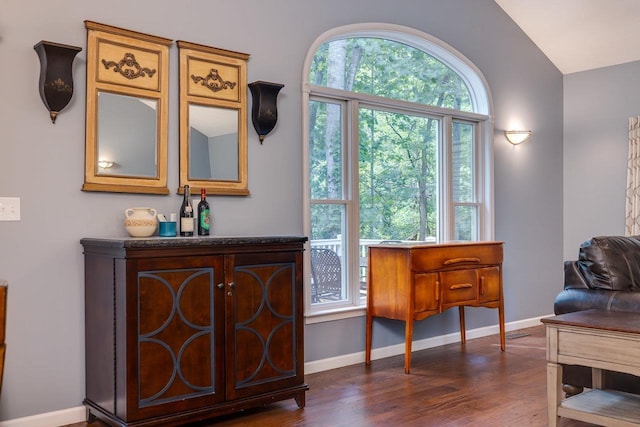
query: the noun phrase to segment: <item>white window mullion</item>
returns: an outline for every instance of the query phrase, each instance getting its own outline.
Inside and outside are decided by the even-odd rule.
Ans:
[[[349,300],[356,304],[359,304],[359,266],[360,262],[359,249],[360,231],[359,224],[360,220],[359,215],[359,177],[358,173],[359,151],[359,122],[358,117],[359,103],[356,99],[348,102],[347,108],[348,112],[348,116],[346,120],[348,131],[344,133],[347,135],[348,156],[348,164],[345,175],[349,176],[349,194],[347,198],[351,208],[349,212],[348,223],[348,250],[349,256],[347,260],[349,291]]]
[[[451,150],[452,142],[452,128],[453,122],[451,116],[444,116],[441,123],[439,163],[441,170],[440,176],[441,182],[439,183],[440,191],[440,212],[441,212],[439,228],[440,232],[439,241],[452,240],[454,233],[454,214],[453,197],[451,189],[452,181],[452,171],[451,164],[452,154]]]
[[[494,240],[494,217],[493,213],[494,209],[493,169],[493,125],[491,120],[478,122],[477,145],[476,171],[478,179],[478,202],[480,203],[479,212],[479,240]]]
[[[481,196],[483,192],[484,184],[484,172],[481,166],[483,153],[481,153],[480,145],[481,137],[481,126],[479,123],[475,123],[473,129],[474,129],[473,136],[473,146],[474,152],[473,161],[474,167],[473,174],[474,180],[473,197],[476,207],[476,213],[477,217],[475,226],[477,239],[483,240],[484,227],[482,225],[483,223],[484,213],[482,209],[482,203]]]

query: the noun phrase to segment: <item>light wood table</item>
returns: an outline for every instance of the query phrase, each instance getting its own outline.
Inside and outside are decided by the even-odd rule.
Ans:
[[[640,377],[640,314],[589,310],[561,315],[541,320],[546,325],[547,345],[547,386],[549,426],[558,426],[560,417],[565,417],[606,426],[640,426],[640,395],[631,394],[612,390],[602,390],[602,371],[606,370],[629,373]],[[562,364],[567,365],[579,365],[591,367],[593,371],[593,389],[565,399],[562,398]]]

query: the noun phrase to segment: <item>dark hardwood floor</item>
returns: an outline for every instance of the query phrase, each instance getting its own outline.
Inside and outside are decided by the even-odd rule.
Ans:
[[[198,427],[217,426],[312,426],[325,427],[396,426],[497,426],[521,427],[528,426],[547,426],[545,337],[543,325],[518,331],[527,334],[516,339],[514,331],[508,335],[506,352],[500,352],[498,336],[492,336],[469,340],[466,345],[452,344],[412,353],[412,374],[404,375],[402,355],[373,361],[370,367],[360,364],[305,376],[310,389],[304,410],[298,409],[293,399],[198,424]],[[562,427],[583,427],[593,425],[562,418]],[[101,422],[91,424],[77,423],[71,427],[103,427]]]

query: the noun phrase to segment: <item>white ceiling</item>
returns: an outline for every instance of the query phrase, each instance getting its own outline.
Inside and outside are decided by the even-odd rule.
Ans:
[[[588,70],[640,60],[640,0],[495,0],[498,5],[511,17],[556,66],[564,74]]]
[[[208,137],[214,137],[228,134],[237,133],[238,129],[238,111],[234,109],[221,108],[217,108],[209,106],[203,106],[195,104],[190,104],[188,113],[190,126],[195,128]]]

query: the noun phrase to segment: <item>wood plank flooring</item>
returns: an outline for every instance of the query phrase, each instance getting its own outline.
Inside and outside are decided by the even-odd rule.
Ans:
[[[466,345],[452,344],[412,353],[412,374],[404,375],[402,355],[373,361],[370,367],[365,367],[364,363],[305,376],[310,389],[304,410],[298,409],[293,399],[198,424],[197,427],[220,426],[242,426],[271,427],[290,426],[331,427],[392,426],[431,426],[446,427],[463,426],[520,427],[547,426],[545,337],[543,325],[521,330],[526,336],[507,340],[507,352],[501,352],[497,335],[469,340]],[[584,427],[593,425],[573,420],[562,419],[562,427]],[[104,427],[100,421],[92,424],[78,423],[68,427]]]

